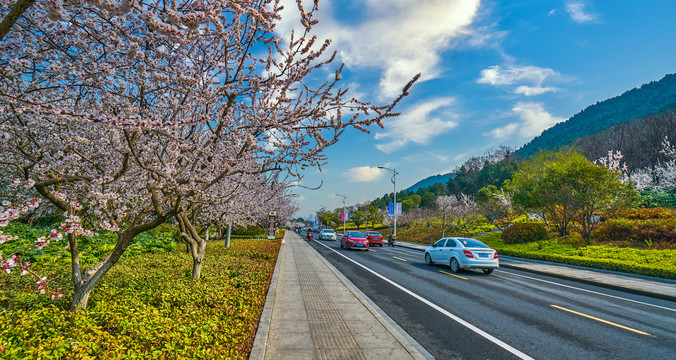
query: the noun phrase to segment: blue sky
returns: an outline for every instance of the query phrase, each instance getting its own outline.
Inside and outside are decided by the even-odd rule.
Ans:
[[[299,210],[296,216],[305,217],[322,207],[329,209],[342,207],[342,198],[335,193],[346,195],[348,205],[362,203],[392,191],[389,173],[376,167],[383,166],[397,169],[397,189],[403,189],[428,176],[449,172],[469,158],[501,145],[519,147],[558,122],[563,121],[588,106],[676,71],[676,0],[628,0],[616,1],[586,0],[527,1],[431,0],[321,0],[316,32],[319,37],[331,38],[333,47],[347,67],[343,77],[357,97],[376,102],[390,101],[414,74],[422,73],[421,79],[398,109],[403,115],[386,120],[384,130],[373,126],[369,135],[355,130],[347,131],[339,142],[327,151],[328,165],[308,171],[301,184],[313,188],[323,183],[319,190],[297,189]],[[280,26],[280,31],[295,26],[297,19],[289,15]],[[287,10],[295,9],[295,0],[285,0]]]

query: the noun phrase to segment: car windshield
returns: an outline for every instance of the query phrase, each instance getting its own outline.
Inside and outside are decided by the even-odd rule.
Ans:
[[[489,248],[489,247],[480,241],[475,239],[467,238],[459,238],[461,239],[457,239],[464,247],[469,248]]]
[[[360,232],[348,232],[348,236],[351,237],[358,237],[362,238],[365,236]]]
[[[368,232],[367,234],[371,236],[381,236],[381,234],[377,232]]]
[[[334,231],[330,229],[325,229],[323,230],[322,231],[322,232],[327,233],[334,233]]]

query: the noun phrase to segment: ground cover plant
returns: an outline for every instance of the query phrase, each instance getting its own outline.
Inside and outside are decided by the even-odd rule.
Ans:
[[[0,277],[2,311],[0,315],[0,359],[42,358],[109,359],[160,358],[197,358],[246,358],[250,351],[281,242],[277,240],[232,240],[230,248],[225,248],[223,241],[209,241],[210,256],[205,259],[205,269],[200,280],[194,282],[191,276],[192,257],[179,246],[168,253],[147,253],[123,258],[92,294],[87,308],[77,312],[69,311],[71,291],[65,291],[65,298],[53,300],[47,295],[35,293],[31,279],[14,274]],[[38,262],[35,266],[64,288],[68,288],[68,268]]]

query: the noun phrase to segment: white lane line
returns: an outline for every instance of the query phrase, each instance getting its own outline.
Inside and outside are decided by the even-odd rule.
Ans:
[[[580,291],[591,293],[616,299],[635,303],[648,306],[659,308],[665,310],[672,311],[676,312],[676,309],[666,307],[643,302],[603,293],[585,289],[563,284],[558,283],[551,281],[545,280],[523,275],[513,273],[509,272],[501,271],[500,274],[509,275],[525,278],[550,284],[568,288]]]
[[[437,305],[417,294],[381,275],[369,268],[356,261],[321,243],[317,243],[322,246],[371,273],[401,290],[457,322],[497,345],[508,351],[521,359],[527,359],[534,360],[531,357],[507,344],[495,337],[487,333],[459,317],[449,312]]]

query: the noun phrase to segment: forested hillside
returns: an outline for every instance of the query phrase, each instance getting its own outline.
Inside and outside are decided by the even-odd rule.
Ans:
[[[409,191],[414,192],[422,188],[429,187],[439,183],[444,184],[448,182],[452,178],[456,175],[448,172],[447,174],[440,174],[431,176],[419,181],[405,190]]]
[[[614,125],[593,135],[587,136],[574,140],[572,147],[580,152],[593,161],[608,155],[608,151],[619,151],[622,155],[622,161],[630,173],[643,168],[654,169],[660,164],[666,163],[669,159],[663,150],[665,138],[671,144],[676,144],[676,112],[670,110],[669,112],[653,115]]]
[[[553,150],[572,143],[576,139],[584,136],[591,135],[608,128],[615,124],[626,122],[636,118],[640,118],[655,114],[665,113],[670,110],[676,109],[676,74],[668,74],[658,81],[654,81],[628,91],[619,96],[599,102],[586,108],[566,121],[558,124],[546,130],[539,136],[515,152],[518,156],[525,157],[545,149]]]

